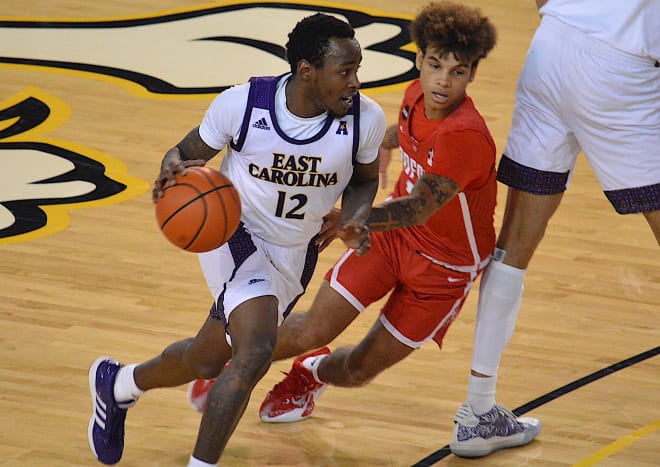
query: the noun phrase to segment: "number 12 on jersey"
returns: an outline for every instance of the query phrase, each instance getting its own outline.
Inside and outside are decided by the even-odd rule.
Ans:
[[[308,200],[307,196],[304,194],[296,194],[292,195],[287,198],[287,193],[283,191],[278,191],[278,198],[275,212],[275,216],[290,219],[304,219],[305,213],[300,211],[304,207]]]

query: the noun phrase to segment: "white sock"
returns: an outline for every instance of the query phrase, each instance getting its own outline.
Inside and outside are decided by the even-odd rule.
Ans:
[[[117,402],[124,402],[136,400],[146,391],[141,390],[136,384],[134,378],[134,370],[137,364],[132,364],[121,367],[117,375],[114,386],[114,397]]]
[[[330,356],[327,354],[307,358],[302,361],[302,365],[309,370],[312,374],[315,380],[319,383],[326,384],[326,383],[322,381],[319,377],[318,373],[318,369],[321,362],[324,358]]]
[[[497,375],[498,366],[504,349],[508,343],[514,329],[522,298],[525,270],[513,267],[496,260],[492,260],[486,269],[481,279],[478,303],[478,308],[475,329],[472,368],[476,372],[487,375]]]
[[[467,401],[476,415],[481,415],[490,411],[495,404],[495,394],[496,390],[497,376],[479,377],[470,374],[469,380]]]
[[[202,461],[196,458],[192,455],[191,454],[187,467],[214,467],[218,465],[216,463],[212,464]]]

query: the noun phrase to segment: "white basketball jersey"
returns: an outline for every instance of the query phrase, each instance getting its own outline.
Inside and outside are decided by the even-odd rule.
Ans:
[[[301,119],[302,124],[308,120],[316,130],[302,139],[291,138],[279,125],[275,99],[279,77],[259,77],[250,79],[248,98],[239,131],[230,131],[231,138],[220,169],[231,179],[239,192],[242,204],[242,221],[251,233],[273,244],[285,246],[299,246],[308,244],[311,238],[319,232],[323,216],[329,212],[339,199],[352,176],[354,159],[360,143],[360,97],[356,97],[348,114],[338,118],[327,115],[314,119]],[[208,111],[199,134],[210,147],[218,147],[225,142],[215,137],[208,121],[227,117],[210,116]],[[376,131],[371,144],[374,160],[383,133]],[[371,116],[370,125],[382,124]]]

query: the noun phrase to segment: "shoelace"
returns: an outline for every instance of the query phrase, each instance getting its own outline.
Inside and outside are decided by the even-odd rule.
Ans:
[[[520,422],[518,420],[515,414],[509,410],[503,407],[495,405],[496,412],[503,418],[502,423],[496,423],[497,428],[496,428],[495,432],[501,436],[504,435],[508,436],[512,434],[518,433],[524,430],[524,425]]]
[[[496,406],[496,410],[506,417],[511,419],[517,422],[517,418],[515,414],[511,411],[501,406],[497,405]]]
[[[272,390],[271,393],[277,397],[287,399],[292,398],[297,399],[310,389],[310,383],[305,376],[298,372],[280,372],[286,376],[281,382],[276,384]]]

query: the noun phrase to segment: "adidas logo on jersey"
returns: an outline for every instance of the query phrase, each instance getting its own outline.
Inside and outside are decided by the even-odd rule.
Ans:
[[[265,118],[262,118],[257,121],[253,123],[252,127],[261,129],[266,130],[270,130],[270,128]]]

